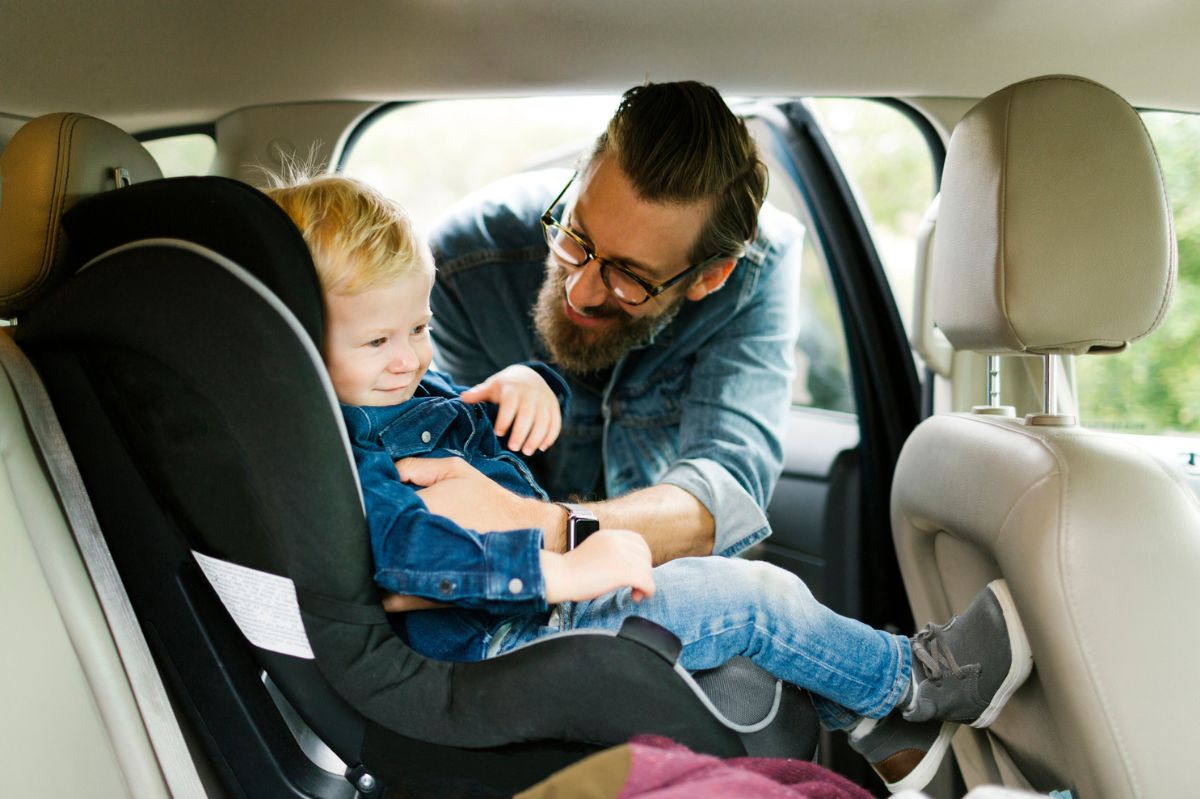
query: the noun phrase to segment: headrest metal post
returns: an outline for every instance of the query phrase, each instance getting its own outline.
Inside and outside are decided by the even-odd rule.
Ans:
[[[1000,405],[1000,355],[987,355],[985,361],[985,404],[972,407],[972,414],[1012,417],[1015,415],[1015,409],[1011,406]]]
[[[1057,413],[1057,369],[1059,356],[1046,353],[1043,357],[1044,373],[1044,391],[1043,414],[1054,417]]]
[[[1000,361],[998,355],[988,355],[986,359],[986,393],[985,397],[987,406],[992,407],[1000,406]]]
[[[1061,355],[1051,354],[1044,354],[1043,359],[1043,409],[1041,413],[1026,415],[1025,423],[1037,426],[1064,427],[1071,427],[1076,425],[1076,416],[1069,414],[1058,414],[1057,381]]]

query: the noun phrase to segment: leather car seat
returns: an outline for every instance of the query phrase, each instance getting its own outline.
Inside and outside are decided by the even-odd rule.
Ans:
[[[677,665],[678,640],[653,624],[632,622],[618,633],[584,632],[553,638],[477,664],[435,662],[411,652],[393,632],[377,600],[357,477],[319,350],[323,326],[320,292],[307,250],[290,220],[260,192],[227,178],[160,179],[152,158],[136,141],[112,126],[82,115],[64,114],[35,120],[17,133],[0,159],[6,202],[0,210],[2,314],[19,317],[16,339],[44,380],[127,591],[172,695],[219,781],[234,795],[382,795],[512,792],[595,750],[644,732],[664,735],[711,754],[812,757],[816,740],[816,717],[806,695],[740,659],[695,678]],[[236,607],[261,610],[269,595],[276,604],[265,634]]]
[[[893,530],[907,592],[919,623],[943,619],[994,577],[1006,578],[1032,645],[1036,670],[988,731],[960,728],[953,747],[968,784],[994,783],[1092,797],[1188,796],[1196,791],[1190,767],[1200,695],[1193,687],[1200,633],[1186,614],[1200,605],[1200,504],[1173,467],[1120,437],[1085,429],[1055,405],[1057,361],[1063,355],[1113,356],[1153,330],[1165,314],[1175,281],[1176,247],[1171,212],[1154,148],[1137,112],[1111,90],[1080,77],[1050,76],[1014,84],[982,100],[953,131],[944,173],[931,275],[935,321],[956,350],[1044,358],[1046,406],[1021,419],[996,412],[938,414],[917,426],[898,461],[891,503]]]

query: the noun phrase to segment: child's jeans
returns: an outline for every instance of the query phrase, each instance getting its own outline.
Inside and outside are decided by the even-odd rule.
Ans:
[[[503,635],[493,654],[502,654],[536,639],[570,629],[618,629],[627,616],[642,616],[672,631],[684,644],[679,662],[690,672],[712,668],[742,654],[773,675],[810,691],[822,723],[832,730],[846,727],[859,716],[884,717],[900,700],[911,678],[911,653],[908,639],[871,628],[861,622],[840,616],[817,602],[803,581],[787,571],[762,562],[720,557],[677,559],[655,568],[656,594],[640,603],[632,602],[629,588],[588,601],[561,604],[556,625],[548,626],[544,616],[518,618]]]

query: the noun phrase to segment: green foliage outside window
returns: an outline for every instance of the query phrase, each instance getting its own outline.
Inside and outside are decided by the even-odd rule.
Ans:
[[[809,102],[857,198],[905,325],[910,324],[913,290],[916,231],[934,193],[931,151],[916,126],[901,111],[876,101],[850,98],[814,98]],[[849,367],[841,321],[827,270],[804,269],[802,278],[801,341],[797,359],[809,400],[798,404],[850,412],[855,410],[849,380]],[[815,263],[811,237],[806,244],[805,263]]]
[[[917,127],[897,109],[876,101],[848,98],[815,98],[811,102],[837,158],[857,197],[892,290],[894,299],[906,328],[911,322],[914,285],[916,234],[921,219],[934,196],[934,174],[930,150]]]
[[[1075,359],[1081,421],[1090,427],[1145,434],[1200,434],[1200,116],[1170,113],[1146,113],[1144,118],[1159,154],[1174,215],[1179,245],[1179,273],[1172,305],[1159,328],[1148,337],[1131,345],[1127,352],[1113,356],[1086,356]]]

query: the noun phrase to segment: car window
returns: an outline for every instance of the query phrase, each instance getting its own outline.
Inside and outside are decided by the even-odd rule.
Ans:
[[[1151,335],[1130,345],[1126,352],[1114,356],[1094,355],[1075,358],[1080,421],[1090,427],[1129,433],[1200,436],[1200,115],[1148,111],[1142,115],[1159,155],[1174,216],[1178,245],[1178,277],[1172,303],[1159,328]]]
[[[794,406],[849,413],[856,411],[850,375],[849,357],[841,316],[827,262],[821,249],[815,245],[813,235],[806,235],[803,249],[801,271],[799,334],[795,350],[796,372],[792,388],[792,402]],[[809,231],[813,229],[806,209],[801,218]]]
[[[342,172],[374,186],[406,207],[418,229],[427,233],[432,222],[460,198],[500,178],[532,169],[572,166],[580,151],[595,138],[615,109],[619,98],[614,96],[462,100],[413,103],[389,107],[366,122],[342,157]]]
[[[916,235],[919,224],[935,193],[935,165],[930,149],[921,132],[907,115],[893,106],[878,101],[852,98],[814,98],[809,102],[855,194],[882,263],[906,329],[911,323],[915,267]]]
[[[177,135],[161,136],[141,141],[158,163],[164,177],[173,177],[203,175],[209,174],[216,151],[215,139],[207,133],[188,133]]]

